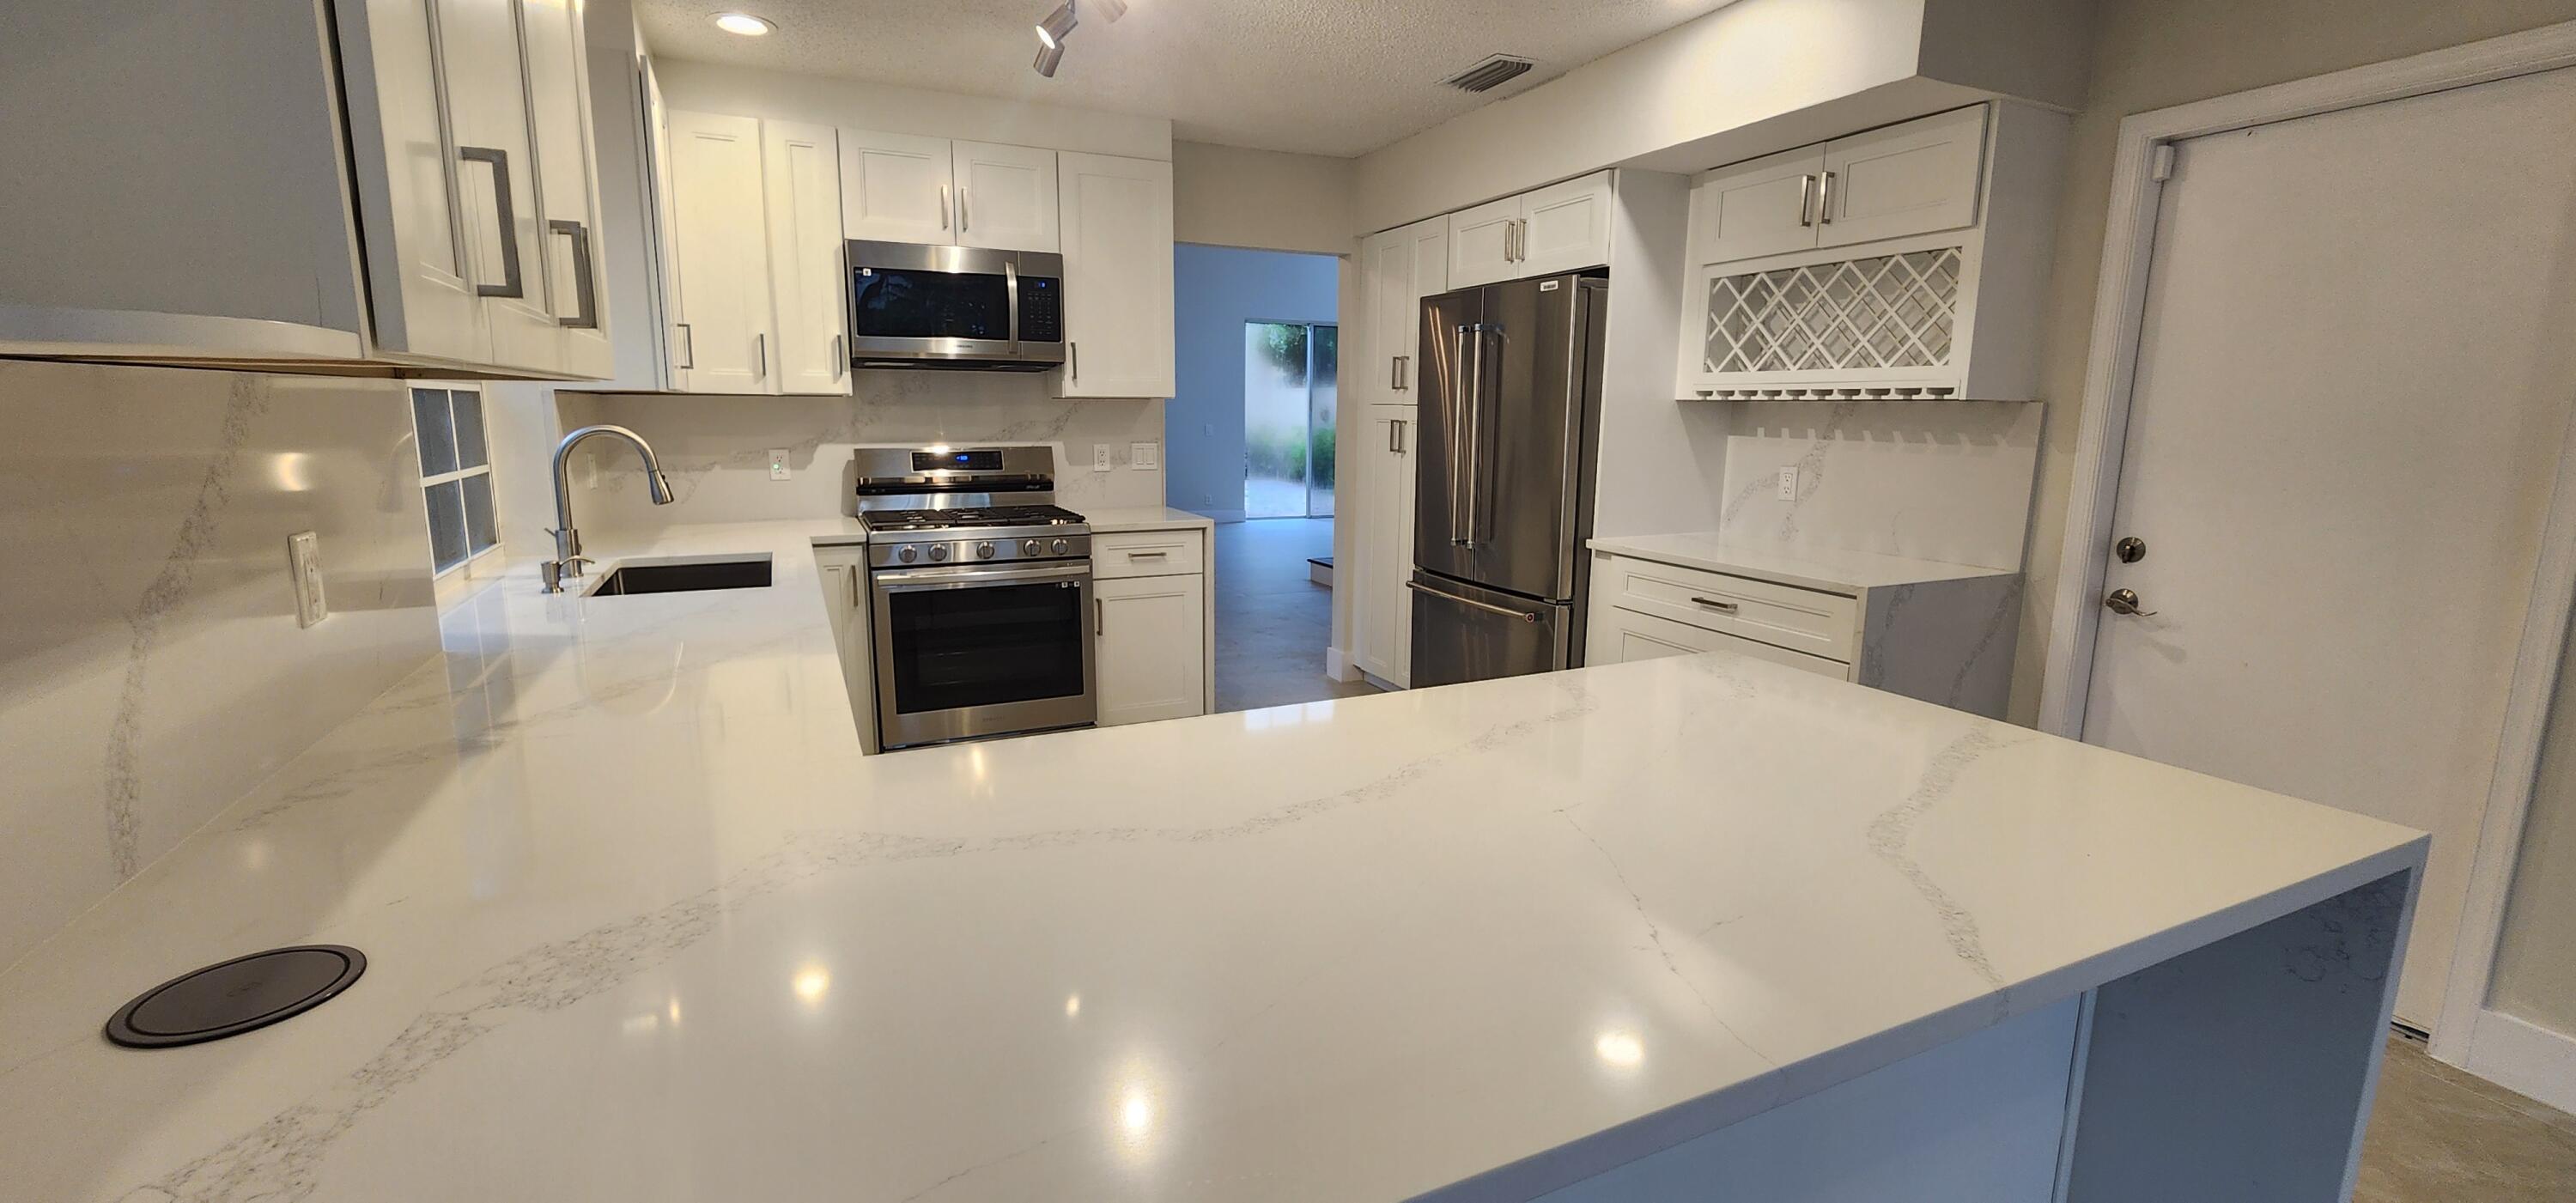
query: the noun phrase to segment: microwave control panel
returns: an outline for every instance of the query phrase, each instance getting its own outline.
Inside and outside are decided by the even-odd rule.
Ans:
[[[1050,277],[1022,275],[1018,280],[1018,339],[1028,342],[1061,342],[1063,338],[1060,280]]]

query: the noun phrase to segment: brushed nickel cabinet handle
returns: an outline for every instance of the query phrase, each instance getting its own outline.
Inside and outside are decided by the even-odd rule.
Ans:
[[[755,379],[766,379],[767,374],[766,351],[766,332],[755,333]]]
[[[1105,634],[1105,599],[1094,598],[1095,616],[1095,635],[1097,636]]]
[[[673,365],[675,370],[694,370],[694,332],[689,322],[673,323],[673,328],[680,333],[683,339],[683,346],[688,362]]]
[[[943,183],[939,188],[940,229],[945,231],[951,228],[951,220],[949,186]]]
[[[547,223],[550,233],[567,235],[571,240],[576,280],[576,316],[558,319],[558,324],[565,328],[597,329],[599,325],[590,234],[581,222],[554,218]]]
[[[1698,596],[1693,596],[1689,599],[1696,604],[1722,613],[1731,614],[1738,612],[1741,607],[1738,603]]]
[[[1814,205],[1817,177],[1814,173],[1805,173],[1800,176],[1801,186],[1799,225],[1803,228],[1812,227],[1815,223],[1812,217]]]
[[[516,222],[507,153],[497,148],[460,146],[457,152],[459,160],[485,162],[492,168],[495,194],[495,216],[501,239],[503,283],[498,285],[476,284],[477,296],[519,298],[524,296],[522,269],[516,235]]]
[[[971,210],[969,204],[969,190],[961,184],[957,189],[958,229],[962,234],[971,228]]]
[[[1829,170],[1822,173],[1818,197],[1818,225],[1829,224],[1833,221],[1832,206],[1833,187],[1836,176],[1835,172]]]

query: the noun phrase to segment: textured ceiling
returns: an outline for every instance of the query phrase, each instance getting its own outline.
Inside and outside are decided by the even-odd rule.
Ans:
[[[656,55],[1170,118],[1180,140],[1344,156],[1365,153],[1718,8],[1729,0],[1132,0],[1126,17],[1114,24],[1087,8],[1055,79],[1043,79],[1030,68],[1037,46],[1032,28],[1056,0],[636,0],[648,43]],[[1491,92],[1471,96],[1438,83],[1496,52],[1536,59],[1535,70]],[[773,35],[750,39],[718,31],[710,17],[729,8],[752,12],[779,25]]]

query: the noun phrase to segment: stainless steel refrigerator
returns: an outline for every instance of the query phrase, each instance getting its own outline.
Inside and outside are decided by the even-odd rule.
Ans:
[[[1568,274],[1453,291],[1423,301],[1414,555],[1411,684],[1421,687],[1578,667],[1583,649],[1583,602],[1589,575],[1583,544],[1591,533],[1607,280]]]

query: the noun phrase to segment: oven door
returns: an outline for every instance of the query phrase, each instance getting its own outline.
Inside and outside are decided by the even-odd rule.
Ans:
[[[967,565],[873,571],[870,575],[880,742],[887,749],[955,740],[1085,725],[1095,719],[1094,679],[1089,624],[1092,584],[1088,562],[1032,565]]]

